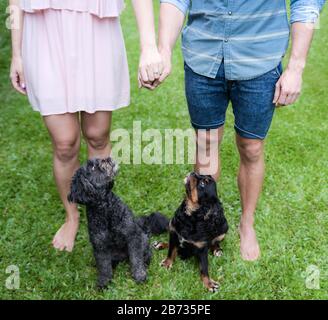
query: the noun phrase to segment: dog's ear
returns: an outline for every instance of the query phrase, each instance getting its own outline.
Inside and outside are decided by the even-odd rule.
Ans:
[[[69,202],[81,204],[86,205],[92,203],[95,199],[96,194],[94,186],[91,184],[85,176],[84,168],[82,167],[77,171],[72,179],[70,192],[68,196],[68,200]]]

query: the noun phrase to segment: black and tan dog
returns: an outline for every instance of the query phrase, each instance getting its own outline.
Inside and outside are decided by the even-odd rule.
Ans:
[[[228,230],[228,224],[224,214],[222,205],[217,195],[216,181],[210,176],[203,176],[196,173],[192,173],[185,179],[186,196],[182,203],[175,213],[175,215],[170,222],[169,230],[170,232],[169,244],[163,243],[154,243],[155,249],[163,249],[168,247],[168,255],[161,265],[167,269],[171,268],[174,261],[177,255],[184,259],[194,256],[198,259],[200,268],[201,278],[206,288],[214,293],[218,288],[218,284],[209,277],[208,266],[208,253],[210,249],[214,255],[219,256],[223,253],[220,248],[220,243]]]
[[[149,243],[149,238],[151,234],[159,234],[167,231],[169,222],[166,217],[157,212],[150,215],[136,218],[128,207],[118,196],[113,193],[114,179],[117,173],[118,165],[110,158],[105,159],[97,159],[89,160],[87,164],[78,169],[72,180],[71,191],[68,197],[70,202],[86,205],[87,213],[89,236],[92,244],[98,271],[98,287],[103,288],[107,286],[112,279],[112,269],[120,262],[126,260],[130,262],[132,274],[136,282],[140,282],[145,281],[147,276],[147,266],[149,265],[151,257],[151,249]]]

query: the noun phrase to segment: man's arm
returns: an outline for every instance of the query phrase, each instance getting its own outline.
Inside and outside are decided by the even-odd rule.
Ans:
[[[171,62],[172,52],[182,29],[184,23],[185,17],[190,5],[190,0],[161,0],[160,12],[159,31],[159,50],[163,60],[164,65],[164,69],[162,74],[157,83],[157,85],[162,82],[167,78],[171,71]]]
[[[152,89],[152,83],[156,80],[158,80],[163,69],[162,60],[157,48],[156,39],[154,20],[153,5],[152,0],[132,0],[133,5],[140,35],[140,48],[141,52],[140,57],[138,77],[139,83],[139,87],[143,86],[147,88]]]
[[[315,24],[319,16],[320,10],[325,2],[321,0],[321,4],[316,0],[305,1],[301,0],[291,0],[292,46],[290,59],[286,69],[279,80],[276,85],[276,89],[273,103],[277,106],[283,106],[295,103],[301,93],[302,85],[302,77],[314,33]]]

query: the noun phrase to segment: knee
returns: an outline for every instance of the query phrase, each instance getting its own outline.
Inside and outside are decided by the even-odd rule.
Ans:
[[[83,133],[88,146],[96,150],[103,150],[108,147],[109,141],[109,132],[107,131],[103,132],[96,129],[89,129]]]
[[[67,140],[59,141],[55,142],[55,155],[57,159],[61,162],[69,162],[77,158],[78,157],[79,147],[79,139],[75,139],[77,140]]]
[[[238,148],[240,153],[241,161],[249,163],[255,163],[259,161],[262,158],[263,154],[263,143],[262,141],[252,140],[253,141],[242,142],[238,143]]]

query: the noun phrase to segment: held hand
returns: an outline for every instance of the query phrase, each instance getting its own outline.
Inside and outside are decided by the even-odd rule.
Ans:
[[[172,51],[168,49],[169,50],[164,49],[160,49],[160,53],[162,57],[163,65],[163,71],[160,77],[157,82],[157,86],[165,81],[166,78],[171,74],[172,68]]]
[[[158,51],[157,47],[149,47],[151,48],[144,49],[141,53],[140,59],[138,76],[139,88],[143,87],[152,90],[156,88],[154,84],[160,77],[163,71],[163,67],[162,58]]]
[[[154,89],[158,87],[159,85],[163,83],[170,74],[172,70],[172,54],[171,50],[167,50],[161,49],[159,50],[162,58],[163,68],[162,74],[161,75],[158,79],[153,82],[153,87]]]
[[[280,107],[290,105],[296,102],[300,95],[302,87],[302,75],[303,71],[300,69],[287,68],[280,78],[276,85],[275,95],[274,98],[273,103],[276,104],[276,107]]]
[[[20,57],[13,57],[12,59],[10,71],[10,78],[13,86],[15,90],[24,95],[26,95],[26,88],[24,75],[22,58]]]

